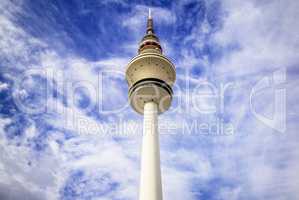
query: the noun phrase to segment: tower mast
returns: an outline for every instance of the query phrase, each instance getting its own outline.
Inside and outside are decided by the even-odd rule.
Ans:
[[[146,34],[141,41],[139,45],[138,55],[131,60],[127,67],[126,73],[126,77],[129,87],[129,101],[134,110],[140,114],[144,115],[143,128],[142,153],[141,166],[139,200],[163,200],[161,179],[160,158],[159,138],[158,127],[158,115],[166,111],[170,107],[172,98],[172,86],[175,81],[176,74],[174,66],[162,53],[162,49],[158,38],[154,32],[151,10],[149,8],[149,13],[147,21],[147,25]]]
[[[142,147],[141,169],[140,182],[139,200],[162,200],[162,185],[161,180],[160,157],[159,143],[158,122],[158,105],[154,102],[150,101],[145,103],[144,108],[143,136]]]

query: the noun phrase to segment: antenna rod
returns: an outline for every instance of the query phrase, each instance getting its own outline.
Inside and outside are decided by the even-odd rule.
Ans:
[[[149,8],[148,11],[148,19],[152,19],[151,10],[151,8]]]
[[[149,34],[153,34],[154,33],[153,26],[153,22],[151,10],[149,7],[148,12],[148,16],[147,25],[147,29],[146,33]]]

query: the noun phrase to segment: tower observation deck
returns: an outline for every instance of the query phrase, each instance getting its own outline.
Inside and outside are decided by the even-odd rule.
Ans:
[[[132,107],[137,113],[144,115],[143,130],[141,169],[139,195],[139,200],[163,200],[161,179],[160,158],[158,125],[158,115],[168,110],[171,104],[173,91],[172,92],[172,87],[175,81],[176,75],[175,68],[169,59],[162,54],[162,48],[160,44],[159,39],[155,34],[153,25],[153,21],[150,10],[147,23],[146,33],[139,44],[138,55],[131,60],[128,65],[126,71],[126,77],[129,88],[129,100]]]

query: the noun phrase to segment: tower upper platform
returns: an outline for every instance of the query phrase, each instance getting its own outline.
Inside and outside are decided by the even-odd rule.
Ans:
[[[160,44],[159,39],[155,34],[153,24],[153,20],[149,12],[149,16],[147,20],[147,24],[146,33],[139,44],[138,55],[131,60],[127,67],[126,72],[126,77],[129,87],[129,98],[131,105],[136,112],[143,114],[143,110],[145,102],[152,101],[158,103],[158,110],[160,114],[165,111],[170,107],[173,93],[172,88],[176,78],[176,74],[174,66],[169,59],[162,54],[162,48]]]

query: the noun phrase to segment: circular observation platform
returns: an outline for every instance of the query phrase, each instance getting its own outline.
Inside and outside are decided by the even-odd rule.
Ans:
[[[158,112],[161,113],[165,112],[171,105],[173,90],[172,92],[172,87],[174,83],[176,78],[174,65],[171,62],[171,61],[161,54],[157,53],[149,52],[151,53],[143,53],[139,55],[132,59],[128,66],[126,70],[126,77],[129,87],[129,100],[131,105],[136,112],[143,114],[144,104],[150,101],[157,103],[158,107]]]

